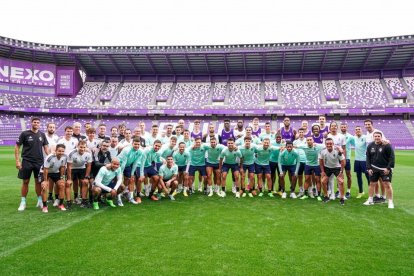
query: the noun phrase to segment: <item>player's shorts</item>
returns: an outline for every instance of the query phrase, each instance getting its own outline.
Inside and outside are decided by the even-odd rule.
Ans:
[[[253,164],[247,165],[243,164],[243,168],[244,172],[248,172],[247,171],[250,173],[255,173],[255,164]]]
[[[72,180],[81,180],[85,179],[86,169],[86,168],[84,169],[72,169]]]
[[[159,170],[162,165],[162,163],[155,163],[155,168],[158,172]]]
[[[255,173],[258,174],[269,174],[271,173],[270,169],[270,165],[260,165],[255,163]]]
[[[367,173],[366,165],[366,161],[361,161],[355,160],[354,163],[354,172],[359,173]]]
[[[291,175],[294,175],[296,171],[296,165],[282,165],[282,171],[283,173],[290,172]]]
[[[303,175],[305,168],[306,163],[304,162],[300,162],[299,168],[298,171],[298,175]]]
[[[148,166],[150,167],[145,167],[144,170],[144,175],[148,177],[150,177],[158,175],[158,171],[153,167],[155,166]]]
[[[194,166],[190,165],[189,170],[189,176],[194,176],[196,171],[198,171],[201,176],[206,176],[206,167],[204,166]]]
[[[371,183],[372,182],[376,182],[381,178],[382,181],[387,182],[391,182],[392,180],[392,172],[391,172],[387,175],[386,176],[382,170],[373,170],[373,172],[372,176],[369,177]]]
[[[132,165],[130,166],[128,166],[124,168],[123,175],[128,178],[130,178],[132,173]]]
[[[185,174],[187,167],[186,165],[182,166],[178,166],[178,172],[184,172]]]
[[[206,163],[206,168],[209,167],[213,168],[215,170],[219,168],[219,164],[215,164],[207,162]]]
[[[223,163],[222,168],[222,172],[228,172],[231,168],[232,173],[237,172],[238,172],[240,168],[238,164],[231,164]]]
[[[22,166],[18,173],[18,178],[23,180],[30,179],[32,172],[35,179],[38,179],[41,166],[42,166],[42,163],[39,164],[26,161],[24,158],[21,163],[21,167]]]
[[[351,170],[351,166],[350,159],[346,159],[346,163],[345,168],[346,171],[350,171]]]
[[[116,181],[117,183],[116,179],[115,179],[111,181],[109,185],[106,186],[110,188],[113,189],[114,189],[116,185]],[[109,192],[101,188],[102,193],[107,194],[105,193],[109,193]],[[97,188],[98,186],[95,185],[95,182],[94,184]]]
[[[305,165],[305,169],[304,174],[306,175],[310,175],[315,174],[315,176],[319,176],[321,175],[320,166],[313,166]]]
[[[340,173],[341,168],[332,168],[324,167],[325,172],[328,178],[333,174],[337,177]]]
[[[278,176],[280,173],[278,165],[278,162],[274,162],[270,161],[269,164],[271,172],[271,173],[275,173],[273,172],[277,171]]]
[[[61,178],[60,173],[49,173],[48,176],[48,178],[52,180],[52,181],[56,183],[57,182],[62,179]],[[45,181],[44,176],[44,174],[43,173],[39,173],[38,179],[40,183],[41,182]]]

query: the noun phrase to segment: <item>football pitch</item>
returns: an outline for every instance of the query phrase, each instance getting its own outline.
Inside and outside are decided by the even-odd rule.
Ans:
[[[30,186],[27,209],[21,213],[17,211],[20,199],[20,182],[17,178],[12,147],[0,147],[0,274],[5,275],[54,275],[59,274],[122,275],[261,275],[294,274],[328,275],[339,274],[385,274],[414,275],[414,151],[397,151],[396,156],[396,166],[393,179],[395,210],[388,209],[386,204],[371,206],[362,206],[366,198],[356,199],[357,189],[356,177],[353,178],[352,198],[342,207],[337,199],[326,204],[312,200],[269,198],[235,198],[229,191],[226,198],[220,198],[215,195],[211,198],[197,193],[188,198],[178,195],[175,202],[165,199],[154,203],[145,198],[140,206],[136,206],[125,203],[125,207],[103,207],[98,211],[76,207],[72,211],[60,212],[50,206],[48,215],[35,208],[36,200],[33,181]],[[365,182],[364,190],[368,190]]]

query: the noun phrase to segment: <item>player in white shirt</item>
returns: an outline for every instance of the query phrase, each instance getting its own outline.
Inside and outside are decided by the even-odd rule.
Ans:
[[[145,130],[146,127],[145,122],[141,122],[140,121],[139,126],[141,130],[141,137],[145,139],[146,140],[150,135],[150,133]]]
[[[233,133],[235,137],[235,141],[236,140],[243,137],[245,134],[244,124],[244,120],[240,119],[238,121],[237,119],[237,124],[235,128],[234,126]]]
[[[74,150],[77,146],[79,141],[74,137],[73,136],[73,128],[70,126],[66,126],[65,129],[65,133],[64,137],[60,138],[57,143],[60,144],[64,144],[65,146],[65,154],[67,155]]]
[[[345,136],[338,132],[338,126],[337,122],[334,121],[330,123],[329,130],[330,131],[328,135],[327,134],[327,138],[331,138],[333,140],[334,146],[337,146],[342,148],[344,156],[346,156],[346,140]],[[335,195],[334,188],[334,179],[332,176],[329,180],[329,184],[328,189],[330,191],[330,195],[331,199],[335,199],[336,196],[337,198],[339,194],[337,191]]]
[[[58,135],[55,134],[56,127],[55,124],[56,123],[50,122],[48,123],[47,124],[47,130],[45,134],[47,140],[49,144],[49,146],[48,144],[51,153],[55,152],[55,148],[59,139]],[[49,201],[53,201],[53,196],[52,198],[53,190],[53,185],[50,185],[49,190],[48,202]],[[47,155],[45,151],[43,149],[43,154],[45,158]]]
[[[108,149],[108,150],[110,153],[112,158],[117,156],[119,154],[118,141],[118,137],[116,136],[114,136],[110,138],[110,145]]]
[[[50,185],[56,185],[57,197],[56,201],[56,205],[60,210],[65,211],[66,209],[63,204],[64,195],[65,189],[65,183],[64,179],[65,169],[67,158],[65,154],[65,146],[62,144],[58,144],[56,147],[55,153],[51,153],[45,158],[44,163],[40,171],[39,177],[41,182],[42,196],[43,203],[42,212],[46,213],[48,212],[47,201],[47,190]]]
[[[333,139],[328,137],[325,141],[326,150],[324,148],[319,154],[319,161],[321,172],[321,182],[324,194],[324,198],[323,200],[326,204],[330,199],[328,196],[327,185],[330,177],[333,175],[337,178],[339,188],[340,196],[340,204],[344,206],[344,176],[343,174],[345,166],[345,156],[341,147],[337,146],[334,146],[334,143]]]
[[[99,151],[100,144],[100,140],[99,140],[95,138],[96,132],[95,128],[91,127],[90,128],[86,130],[87,139],[86,140],[87,150],[91,152],[92,156],[97,151]]]
[[[92,158],[92,154],[86,150],[86,142],[81,140],[78,145],[77,149],[74,150],[69,154],[68,159],[67,173],[68,177],[67,183],[73,183],[74,199],[77,204],[81,204],[81,207],[84,208],[88,207],[88,199],[89,181],[91,172]],[[82,200],[78,199],[79,185],[81,186],[81,194]],[[67,189],[67,198],[70,198],[70,185],[69,187],[69,192]],[[68,201],[70,206],[71,201]]]
[[[121,152],[123,148],[125,148],[127,146],[132,145],[132,134],[131,129],[126,129],[124,133],[125,134],[125,138],[120,141],[119,140],[118,147],[119,152]]]
[[[216,140],[219,141],[219,136],[216,132],[215,134],[215,128],[214,124],[210,123],[208,127],[208,131],[207,133],[203,135],[202,142],[206,143],[210,143],[210,139],[211,137],[215,137]]]

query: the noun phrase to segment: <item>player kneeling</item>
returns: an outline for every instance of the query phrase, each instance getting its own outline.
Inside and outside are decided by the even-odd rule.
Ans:
[[[67,158],[65,154],[65,145],[61,144],[57,144],[55,153],[50,154],[45,158],[44,163],[40,171],[39,178],[39,182],[41,182],[41,186],[42,198],[43,203],[42,212],[48,213],[47,200],[47,195],[49,184],[57,186],[57,192],[59,197],[57,207],[63,211],[67,211],[63,204],[65,189],[65,183],[64,179],[65,169]]]
[[[106,195],[106,201],[108,205],[112,207],[116,207],[113,202],[113,198],[115,198],[118,194],[122,193],[125,187],[122,183],[122,172],[120,166],[120,162],[117,157],[113,157],[110,165],[104,166],[100,169],[95,179],[92,190],[94,199],[93,204],[93,209],[98,210],[99,206],[98,200],[102,193]]]
[[[165,164],[162,165],[159,170],[159,178],[158,189],[163,191],[163,192],[166,196],[168,193],[170,200],[175,200],[173,194],[175,190],[178,186],[178,182],[177,178],[178,174],[178,166],[174,164],[174,161],[172,156],[168,156]]]

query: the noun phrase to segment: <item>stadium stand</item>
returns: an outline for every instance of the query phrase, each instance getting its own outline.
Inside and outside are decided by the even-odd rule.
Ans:
[[[384,90],[379,79],[362,79],[360,80],[340,80],[341,89],[348,107],[363,107],[367,108],[372,107],[386,107],[387,101]]]
[[[406,98],[407,96],[407,92],[405,91],[403,86],[398,78],[384,78],[386,85],[391,93],[393,98],[396,99]]]
[[[313,108],[319,108],[321,104],[320,94],[319,90],[318,81],[292,81],[290,82],[282,82],[281,84],[282,88],[281,92],[285,101],[285,107],[298,108],[308,107]]]
[[[253,107],[257,107],[261,106],[262,100],[261,102],[260,83],[258,82],[231,82],[230,85],[229,106],[240,109],[245,109]]]
[[[322,83],[323,90],[327,101],[332,101],[330,100],[338,101],[340,98],[339,92],[335,81],[333,80],[323,80]]]
[[[196,108],[201,108],[208,104],[210,95],[209,92],[212,83],[177,83],[173,96],[172,103],[170,104],[176,108],[189,108],[187,107]]]
[[[265,94],[265,100],[272,100],[276,101],[278,98],[278,83],[276,82],[264,82]]]
[[[151,103],[153,93],[154,94],[157,83],[125,83],[119,92],[118,98],[114,101],[112,101],[111,106],[116,107],[129,108],[133,109],[134,108],[140,108],[145,107]]]

